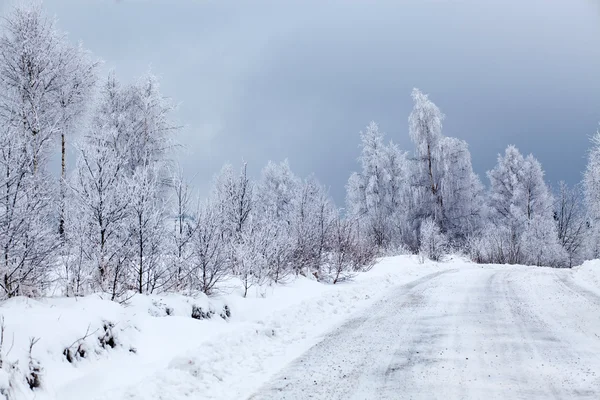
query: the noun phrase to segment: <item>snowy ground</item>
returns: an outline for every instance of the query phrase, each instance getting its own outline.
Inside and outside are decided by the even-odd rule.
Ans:
[[[251,399],[300,399],[311,398],[334,399],[484,399],[600,399],[600,287],[594,285],[599,279],[598,262],[572,270],[510,266],[461,268],[393,289],[385,298],[373,307],[351,319],[287,367],[254,395]],[[585,280],[588,287],[583,288],[578,284]]]
[[[14,398],[49,400],[124,399],[193,399],[416,398],[600,398],[600,261],[589,262],[572,270],[511,266],[479,266],[456,259],[442,264],[419,264],[415,257],[404,256],[385,259],[370,272],[358,275],[352,282],[329,286],[303,278],[248,300],[234,293],[217,299],[190,299],[179,296],[135,298],[125,307],[98,298],[33,300],[16,298],[0,306],[6,325],[3,353],[5,362],[19,360],[19,368],[26,369],[29,336],[41,338],[32,351],[43,367],[43,389],[30,394],[25,389]],[[75,350],[82,341],[87,356],[70,364],[63,353],[67,346]],[[216,312],[211,319],[197,320],[190,318],[192,304]],[[116,347],[101,346],[98,338],[106,335],[106,321],[115,324],[107,330],[115,337]],[[226,320],[220,317],[226,303],[233,314]],[[87,331],[89,336],[78,343]]]
[[[28,363],[27,350],[30,337],[41,338],[32,351],[43,367],[43,389],[32,394],[22,385],[14,397],[58,400],[113,399],[161,399],[196,398],[235,399],[249,395],[288,363],[320,340],[322,335],[382,297],[388,289],[445,268],[449,265],[418,264],[415,257],[386,258],[370,271],[358,275],[351,282],[334,285],[322,284],[302,277],[289,284],[258,293],[251,291],[252,297],[245,299],[237,292],[210,300],[204,297],[192,299],[179,296],[133,297],[125,307],[92,295],[83,299],[44,299],[40,301],[22,298],[13,299],[0,304],[0,313],[5,319],[5,343],[1,352],[6,363],[18,361],[18,368],[25,372]],[[211,319],[197,320],[190,318],[193,304],[216,313]],[[68,346],[75,354],[81,342],[86,356],[69,364],[63,352]],[[108,321],[115,327],[108,327],[117,344],[115,348],[100,345],[98,338],[104,336]],[[219,317],[227,303],[232,315],[226,321]],[[0,389],[4,377],[0,370]]]

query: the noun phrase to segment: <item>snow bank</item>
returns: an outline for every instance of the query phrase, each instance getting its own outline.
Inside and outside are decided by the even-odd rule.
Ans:
[[[572,268],[574,281],[579,285],[594,293],[598,296],[600,296],[600,260],[590,260],[585,262],[580,266]]]
[[[124,306],[97,296],[35,300],[22,298],[11,299],[0,306],[0,312],[5,318],[6,331],[2,353],[4,361],[17,362],[21,379],[27,373],[29,358],[29,337],[40,338],[31,354],[43,368],[41,388],[31,392],[23,378],[14,390],[13,398],[60,399],[177,399],[190,397],[232,399],[249,395],[285,365],[318,341],[321,336],[382,296],[390,287],[411,281],[432,272],[453,267],[454,261],[438,265],[434,263],[419,264],[415,256],[401,256],[382,259],[371,271],[357,275],[352,281],[336,285],[327,285],[302,277],[286,285],[253,292],[253,297],[243,298],[237,292],[214,299],[205,297],[191,298],[177,295],[159,296],[135,296]],[[7,385],[8,373],[6,367],[0,375],[0,388]]]

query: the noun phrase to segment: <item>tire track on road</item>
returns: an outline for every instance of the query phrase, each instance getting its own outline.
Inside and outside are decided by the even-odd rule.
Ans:
[[[422,293],[431,282],[442,275],[457,272],[455,268],[436,272],[399,286],[360,315],[346,322],[325,336],[324,339],[291,363],[269,383],[249,399],[302,399],[306,398],[347,399],[354,395],[354,388],[369,386],[372,375],[364,375],[371,365],[382,365],[381,370],[374,372],[380,376],[378,381],[384,379],[389,359],[401,344],[401,332],[413,327],[417,313],[399,313],[418,306],[426,299]],[[390,318],[397,322],[397,328],[394,332],[395,337],[386,337],[386,342],[379,341],[380,330],[389,330]]]

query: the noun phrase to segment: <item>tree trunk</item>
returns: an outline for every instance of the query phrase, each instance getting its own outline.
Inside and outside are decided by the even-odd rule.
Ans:
[[[60,194],[60,214],[59,229],[59,233],[64,241],[65,212],[66,190],[65,186],[66,178],[66,144],[65,135],[63,131],[61,134],[61,171]]]

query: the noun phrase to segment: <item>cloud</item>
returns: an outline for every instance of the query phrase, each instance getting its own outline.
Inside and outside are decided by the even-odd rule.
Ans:
[[[176,117],[186,126],[180,137],[187,150],[180,157],[186,172],[203,191],[224,162],[249,161],[252,173],[257,174],[268,159],[280,160],[288,158],[293,169],[302,176],[313,173],[328,186],[340,206],[344,198],[344,185],[351,171],[357,168],[358,133],[370,120],[377,120],[390,137],[408,150],[407,118],[411,108],[410,91],[415,86],[425,90],[447,115],[445,133],[469,141],[475,168],[482,175],[495,164],[495,155],[511,142],[526,152],[534,152],[546,168],[549,181],[577,181],[583,168],[588,134],[593,133],[600,118],[600,21],[598,13],[590,13],[590,0],[562,2],[504,0],[422,1],[311,0],[222,2],[218,1],[107,1],[46,0],[47,9],[58,15],[60,26],[106,61],[106,67],[116,67],[119,77],[133,79],[152,65],[152,70],[163,77],[163,91],[181,105]]]

